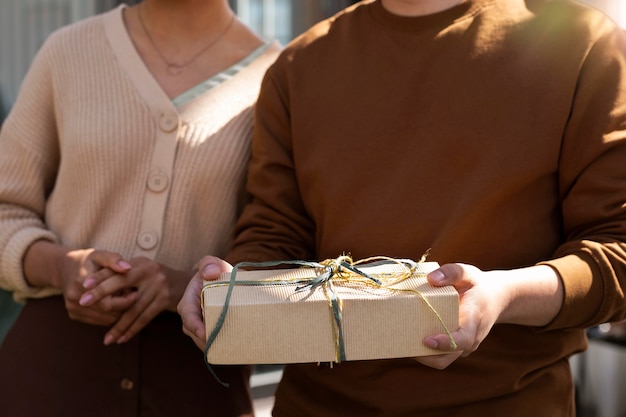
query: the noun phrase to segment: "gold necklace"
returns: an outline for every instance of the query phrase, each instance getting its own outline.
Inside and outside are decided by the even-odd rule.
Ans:
[[[165,64],[166,64],[168,72],[172,75],[178,75],[187,67],[214,45],[226,34],[233,24],[235,20],[235,15],[233,14],[227,26],[209,43],[202,48],[189,59],[182,63],[178,64],[178,63],[169,61],[158,47],[156,43],[145,25],[141,11],[143,4],[138,7],[138,17],[143,30],[151,43],[153,47]]]

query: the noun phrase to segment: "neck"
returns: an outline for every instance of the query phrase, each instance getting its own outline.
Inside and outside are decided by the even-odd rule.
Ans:
[[[180,36],[183,40],[196,35],[209,36],[207,29],[219,30],[221,22],[229,21],[233,14],[226,0],[213,1],[201,0],[145,0],[138,6],[142,8],[143,17],[147,24],[157,36],[172,37]]]
[[[433,14],[444,11],[464,2],[465,0],[381,0],[383,7],[391,13],[402,16],[424,16]]]
[[[236,32],[236,15],[231,11],[227,0],[145,0],[130,10],[126,17],[131,36],[141,52],[143,59],[156,67],[164,68],[170,76],[180,75],[185,69],[202,61],[208,52],[231,51],[223,45],[239,38]],[[204,67],[208,67],[208,61],[204,60]]]

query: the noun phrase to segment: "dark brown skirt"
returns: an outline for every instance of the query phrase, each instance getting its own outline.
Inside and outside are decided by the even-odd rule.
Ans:
[[[174,313],[164,313],[158,317],[138,335],[125,344],[113,346],[103,346],[103,338],[108,328],[83,324],[69,319],[61,296],[28,301],[0,349],[0,416],[39,417],[63,417],[86,416],[95,417],[130,416],[135,417],[236,416],[251,412],[252,408],[248,384],[251,367],[214,367],[221,380],[230,384],[230,388],[222,387],[209,372],[203,360],[203,354],[183,332],[179,316]]]

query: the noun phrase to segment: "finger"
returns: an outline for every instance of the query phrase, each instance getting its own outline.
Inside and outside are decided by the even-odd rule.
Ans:
[[[462,278],[464,274],[464,270],[461,264],[455,264],[451,263],[443,265],[439,268],[427,274],[427,278],[430,284],[436,286],[454,285],[459,282]]]
[[[150,323],[163,309],[157,307],[151,304],[149,307],[144,310],[133,320],[129,318],[130,326],[127,326],[126,330],[122,330],[127,323],[122,322],[119,329],[115,329],[111,332],[112,340],[119,344],[125,343],[136,335]],[[118,333],[122,333],[120,337],[115,338]],[[121,318],[124,319],[125,315]]]
[[[75,321],[91,325],[108,326],[112,325],[119,317],[119,313],[115,314],[116,313],[105,312],[82,307],[77,304],[66,306],[69,318]]]
[[[116,313],[120,314],[124,312],[133,305],[139,297],[139,292],[136,290],[131,290],[120,293],[113,296],[109,296],[104,298],[97,303],[93,305],[88,307],[92,309],[97,309],[108,312]]]
[[[138,294],[136,302],[125,311],[121,317],[107,333],[104,340],[105,345],[113,343],[124,343],[131,338],[148,324],[155,317],[163,310],[166,304],[163,300],[164,298],[158,290],[158,286],[152,285],[148,285],[134,292]]]
[[[79,304],[83,306],[90,306],[100,301],[105,297],[114,295],[119,292],[129,287],[129,280],[124,276],[117,274],[100,283],[95,287],[84,293],[79,300]]]
[[[415,358],[416,361],[424,365],[435,369],[442,370],[446,368],[459,358],[461,354],[460,352],[456,352],[452,353],[439,355],[433,355],[418,357]]]
[[[118,274],[116,272],[108,268],[104,268],[90,274],[85,280],[82,285],[84,289],[91,289],[96,287],[100,283],[113,276]]]
[[[416,360],[424,365],[437,369],[445,369],[457,359],[464,354],[464,352],[457,342],[457,339],[463,339],[459,331],[449,334],[442,334],[430,336],[424,338],[424,344],[430,348],[449,353],[434,355],[430,355],[416,358]]]
[[[200,350],[204,351],[206,343],[205,339],[197,337],[195,334],[189,333],[183,327],[183,332],[192,339],[192,340],[195,344]]]
[[[452,337],[446,334],[443,334],[428,336],[424,339],[424,344],[430,348],[439,350],[445,352],[449,352],[456,351],[462,349],[454,337],[454,333],[452,333]]]
[[[206,339],[206,331],[201,309],[200,300],[203,281],[199,274],[196,274],[190,281],[177,307],[183,323],[183,332],[193,339],[193,340],[202,350],[204,347],[204,343]]]
[[[101,282],[116,274],[124,274],[132,269],[132,265],[118,254],[113,252],[99,250],[95,250],[89,256],[89,260],[99,268],[89,274],[83,283],[83,287],[86,289],[91,289],[98,285]]]
[[[89,324],[105,326],[111,326],[119,319],[123,311],[127,310],[136,300],[138,296],[137,291],[133,291],[114,297],[106,297],[95,304],[87,307],[82,306],[76,302],[71,301],[67,299],[65,304],[69,316],[74,320]]]
[[[148,325],[153,318],[157,316],[162,309],[160,309],[150,304],[144,305],[146,303],[138,303],[127,310],[107,333],[104,339],[104,344],[109,345],[113,343],[121,344],[126,342],[133,337],[147,325]]]
[[[104,268],[109,268],[114,271],[118,273],[124,273],[131,269],[132,267],[130,263],[124,259],[121,255],[114,252],[100,250],[96,250],[89,255],[89,258],[95,263]]]
[[[81,285],[77,281],[68,281],[65,285],[63,292],[63,296],[65,301],[66,309],[69,308],[69,304],[74,304],[79,307],[79,301],[80,297],[84,294],[84,290]]]
[[[431,348],[450,353],[455,352],[463,356],[467,356],[476,350],[479,344],[479,341],[476,336],[476,331],[477,329],[474,321],[465,321],[462,317],[460,327],[455,331],[449,334],[440,334],[428,336],[424,338],[424,344]]]
[[[211,256],[204,256],[198,264],[198,270],[201,277],[205,280],[216,280],[222,272],[229,272],[232,270],[232,266],[227,262],[219,258]]]

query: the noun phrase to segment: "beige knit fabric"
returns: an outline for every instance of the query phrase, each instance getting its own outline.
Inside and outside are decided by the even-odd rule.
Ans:
[[[231,79],[179,108],[175,108],[141,61],[124,27],[120,8],[58,30],[44,43],[25,79],[19,96],[0,133],[0,287],[15,291],[15,298],[41,297],[60,292],[51,288],[30,288],[23,278],[22,259],[29,245],[40,238],[56,241],[73,248],[96,248],[119,252],[125,257],[146,256],[179,270],[190,269],[205,254],[225,255],[231,243],[232,228],[244,197],[243,187],[252,125],[252,110],[262,76],[280,48],[274,43],[258,58]]]

